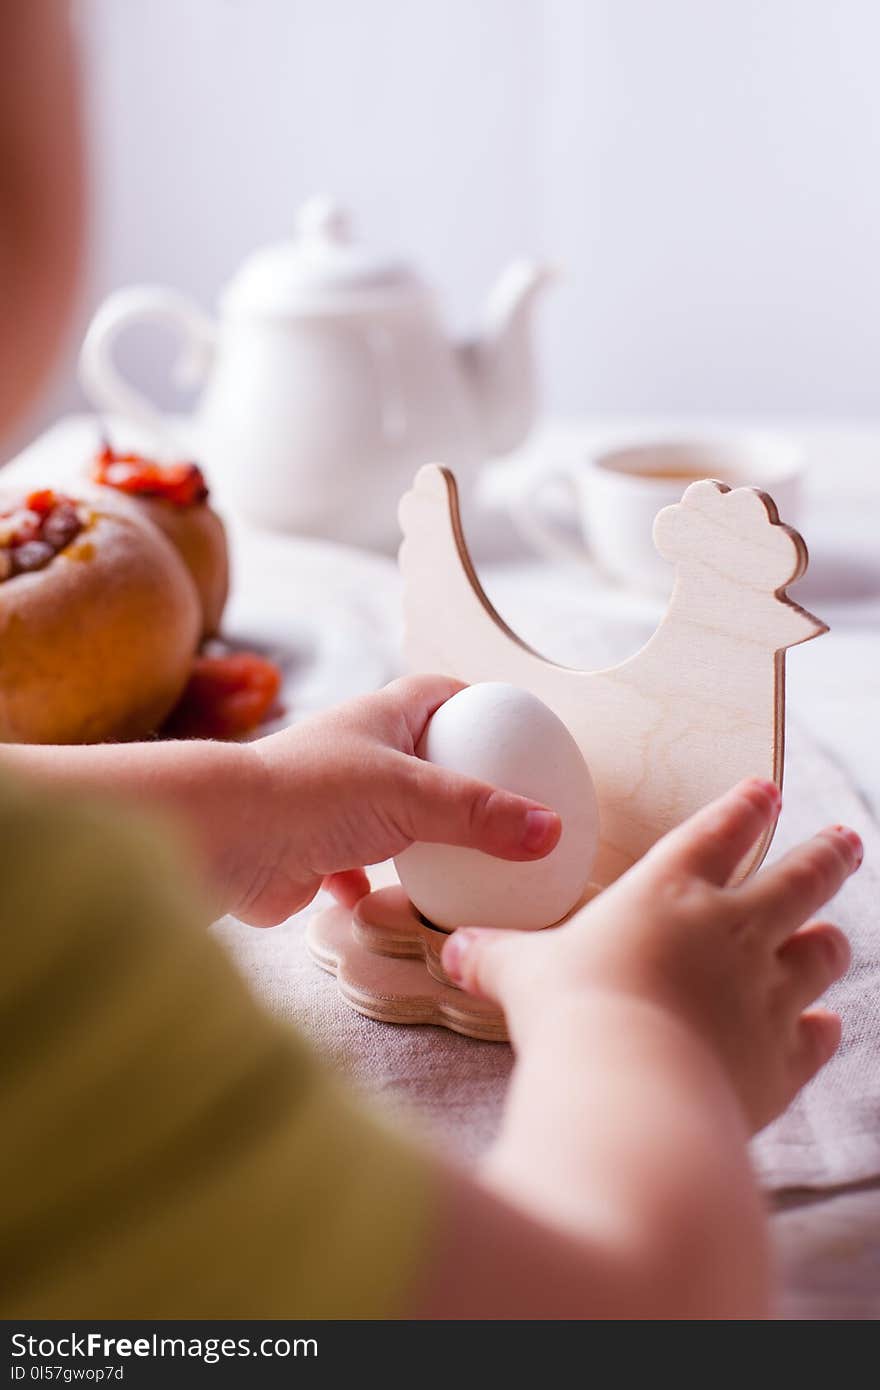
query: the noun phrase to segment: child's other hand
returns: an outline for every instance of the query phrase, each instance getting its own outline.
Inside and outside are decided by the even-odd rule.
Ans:
[[[374,694],[366,695],[250,745],[260,761],[259,804],[247,837],[244,891],[234,911],[252,925],[272,925],[307,904],[323,884],[344,904],[352,907],[370,888],[362,866],[382,862],[417,840],[468,846],[510,860],[532,860],[545,856],[557,843],[561,829],[558,815],[537,803],[437,767],[413,756],[431,714],[463,686],[443,676],[421,676],[397,680]]]
[[[585,1011],[610,998],[625,999],[671,1014],[707,1045],[723,1065],[753,1130],[778,1115],[836,1050],[840,1036],[840,1018],[822,1007],[809,1007],[849,967],[849,946],[840,929],[823,921],[808,921],[860,865],[863,849],[856,833],[841,826],[829,827],[756,876],[735,887],[727,886],[739,862],[778,814],[781,799],[773,783],[749,779],[662,839],[633,869],[560,928],[534,934],[463,929],[452,935],[443,952],[444,967],[464,988],[502,1003],[516,1046],[534,1045],[567,1007]]]

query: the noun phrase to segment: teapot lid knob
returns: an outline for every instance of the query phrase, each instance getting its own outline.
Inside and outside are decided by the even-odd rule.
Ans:
[[[300,207],[296,220],[296,235],[252,252],[221,296],[223,311],[275,317],[299,313],[345,314],[361,310],[376,314],[403,297],[421,296],[425,288],[404,263],[374,254],[357,243],[347,209],[328,195],[313,196]]]
[[[299,236],[304,239],[343,244],[352,242],[352,228],[350,215],[347,210],[328,195],[317,195],[308,199],[301,207],[297,215],[296,229]]]

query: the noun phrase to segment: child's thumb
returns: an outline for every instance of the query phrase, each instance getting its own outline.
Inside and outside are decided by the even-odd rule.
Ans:
[[[503,1003],[519,953],[517,948],[525,945],[523,938],[530,934],[511,930],[465,927],[453,932],[444,944],[441,955],[442,967],[453,982],[467,992],[497,1003]]]
[[[555,848],[561,834],[561,821],[555,812],[538,802],[411,757],[408,761],[409,789],[405,827],[411,839],[475,848],[494,856],[510,860],[526,861],[541,858]]]

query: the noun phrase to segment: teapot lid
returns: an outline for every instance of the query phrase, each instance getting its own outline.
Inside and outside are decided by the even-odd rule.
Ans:
[[[279,315],[301,312],[347,312],[360,307],[376,307],[377,301],[423,289],[423,284],[403,262],[369,253],[354,237],[348,212],[328,197],[312,197],[299,209],[295,236],[259,249],[249,256],[223,292],[220,307],[227,312],[267,315]]]

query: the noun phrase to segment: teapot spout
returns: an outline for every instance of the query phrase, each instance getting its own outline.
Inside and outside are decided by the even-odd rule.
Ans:
[[[554,268],[526,261],[517,261],[508,266],[493,287],[485,308],[482,329],[476,338],[461,343],[457,349],[459,362],[480,422],[483,444],[488,454],[503,454],[515,448],[526,436],[534,420],[537,403],[537,375],[532,340],[532,311],[539,291],[557,276]]]

